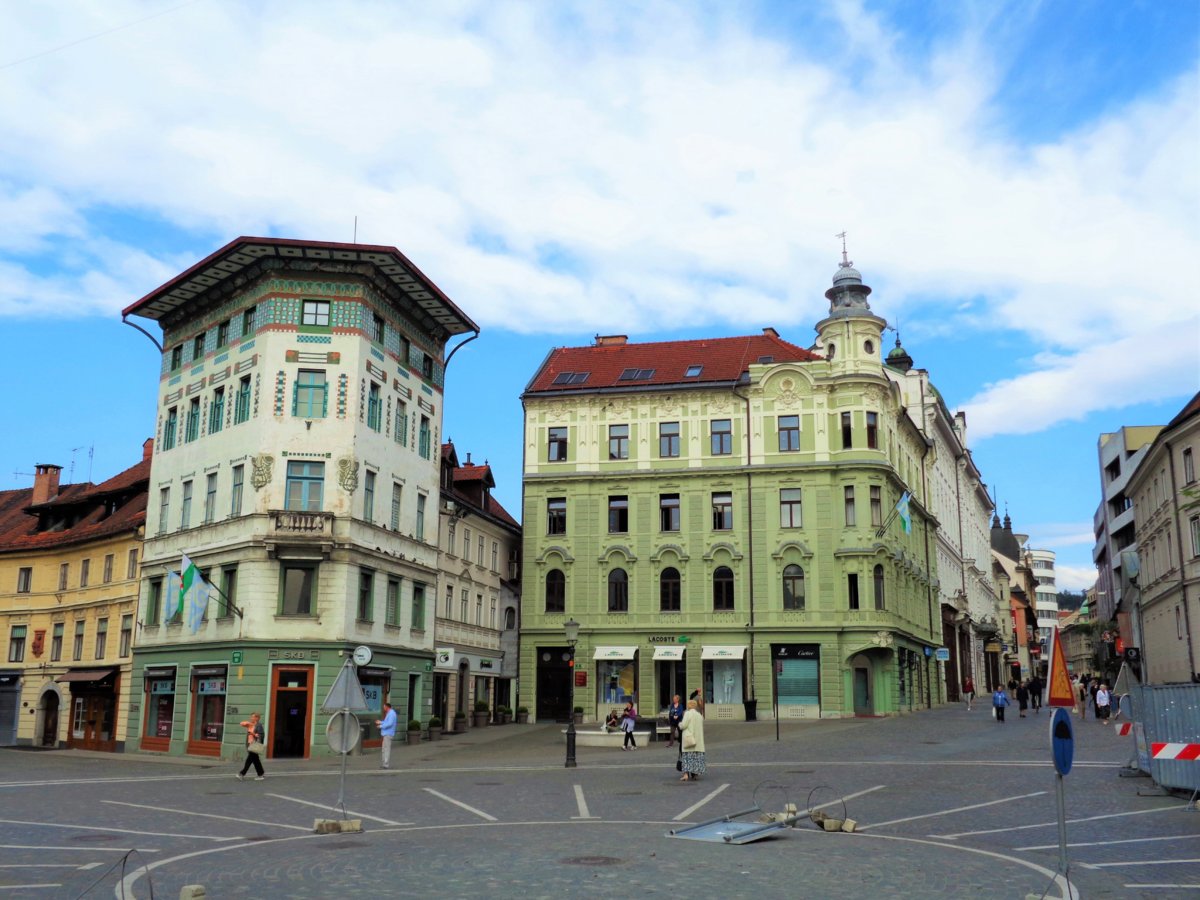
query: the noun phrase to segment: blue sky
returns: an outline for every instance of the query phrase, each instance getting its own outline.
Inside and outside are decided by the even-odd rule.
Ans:
[[[896,326],[916,364],[929,370],[951,409],[965,409],[974,457],[1017,529],[1060,556],[1060,585],[1076,590],[1091,582],[1091,517],[1099,498],[1095,444],[1101,431],[1167,421],[1200,386],[1200,5],[1193,0],[1141,2],[645,3],[345,2],[269,2],[113,0],[106,3],[19,4],[8,10],[0,42],[0,369],[7,386],[0,407],[9,434],[0,444],[0,489],[28,486],[34,463],[59,463],[97,481],[133,464],[153,426],[157,354],[147,338],[120,323],[118,310],[241,233],[350,241],[357,215],[359,240],[398,246],[483,327],[482,336],[455,356],[449,371],[444,436],[495,468],[501,502],[520,515],[521,390],[551,346],[587,344],[599,333],[654,340],[751,333],[769,325],[799,345],[811,344],[846,229],[851,257],[873,289],[872,308]]]

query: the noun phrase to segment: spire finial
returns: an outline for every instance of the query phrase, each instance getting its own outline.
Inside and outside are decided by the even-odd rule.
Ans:
[[[844,230],[834,236],[841,239],[842,243],[842,267],[849,267],[853,265],[852,261],[848,260],[846,244],[846,240],[847,232]]]

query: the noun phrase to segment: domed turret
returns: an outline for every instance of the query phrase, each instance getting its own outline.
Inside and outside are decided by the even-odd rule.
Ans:
[[[913,361],[911,357],[902,346],[898,332],[894,349],[889,352],[886,359],[886,364],[890,367],[906,373],[913,367]]]
[[[833,279],[833,286],[824,293],[830,304],[830,315],[834,317],[863,314],[870,314],[870,308],[867,299],[871,292],[871,288],[863,283],[861,274],[853,266],[852,261],[848,260],[844,245],[841,264]]]

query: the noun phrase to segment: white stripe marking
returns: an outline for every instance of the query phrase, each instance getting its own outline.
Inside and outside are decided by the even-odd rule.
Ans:
[[[1137,889],[1187,889],[1200,890],[1200,884],[1173,884],[1169,883],[1157,884],[1126,883],[1123,887]]]
[[[685,819],[697,810],[709,802],[730,786],[727,782],[716,789],[692,806],[674,817],[674,821],[681,821]]]
[[[93,869],[103,864],[99,862],[93,862],[78,867],[79,870],[88,870]]]
[[[340,808],[279,794],[269,793],[267,795],[292,802],[313,807],[330,812],[343,812]],[[346,809],[345,814],[354,818],[367,819],[389,825],[400,826],[413,824],[398,822]],[[308,832],[313,829],[300,829]]]
[[[88,832],[94,831],[157,836],[209,840],[220,842],[239,840],[239,837],[220,837],[208,835],[197,835],[157,832],[141,831],[126,829],[101,827],[92,825],[78,825],[17,820],[0,819],[1,824],[15,824],[59,828]]]
[[[430,788],[424,788],[423,790],[479,816],[488,821],[498,821],[496,818],[468,805]]]
[[[1087,865],[1092,868],[1101,868],[1131,866],[1154,865],[1167,865],[1200,863],[1200,859],[1192,859],[1164,860],[1140,861],[1107,862],[1105,863],[1091,863]]]
[[[1010,797],[982,803],[949,809],[936,812],[885,821],[858,827],[859,831],[927,818],[945,815],[987,807],[1029,798],[1046,794],[1046,790],[1023,795]]]
[[[44,884],[25,884],[5,885],[3,886],[6,891],[10,890],[21,889],[50,888],[57,888],[62,887],[62,883],[46,883]]]
[[[257,820],[177,809],[131,803],[121,801],[103,800],[104,803],[165,812],[239,822],[245,824],[256,824],[297,830],[311,833],[312,828]]]
[[[33,868],[49,868],[53,867],[72,868],[78,868],[76,864],[66,863],[43,863],[39,864],[0,864],[0,869]],[[99,863],[95,863],[91,865],[99,865]]]
[[[963,837],[984,834],[998,833],[1044,827],[1057,827],[1058,821],[1049,822],[959,833],[948,835],[931,835],[932,838],[951,840]],[[1103,815],[1065,820],[1069,824],[1128,816],[1180,810],[1189,808],[1189,803],[1184,805],[1165,807],[1154,809]]]
[[[1065,846],[1070,847],[1110,846],[1119,844],[1191,839],[1200,838],[1200,834],[1188,834],[1190,835],[1160,836],[1131,839],[1108,840],[1104,841],[1069,843]],[[1057,849],[1059,844],[1051,844],[1013,848],[1018,852],[1038,850],[1050,850]]]
[[[593,819],[598,817],[591,816],[585,799],[583,789],[581,785],[574,785],[574,792],[579,812],[579,816],[573,816],[572,819]]]
[[[0,844],[0,849],[45,850],[62,851],[128,853],[128,848],[111,848],[89,847],[30,845],[18,845]],[[139,853],[156,853],[161,851],[156,849],[136,848]]]

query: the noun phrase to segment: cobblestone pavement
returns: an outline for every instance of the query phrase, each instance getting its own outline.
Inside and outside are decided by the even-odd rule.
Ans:
[[[337,817],[341,765],[337,759],[268,762],[267,780],[238,782],[232,764],[64,751],[0,750],[0,897],[178,897],[181,886],[202,883],[211,897],[506,897],[623,896],[888,898],[893,897],[1065,897],[1196,897],[1200,887],[1200,813],[1187,808],[1186,798],[1160,794],[1147,778],[1120,777],[1133,744],[1091,720],[1076,723],[1075,767],[1065,780],[1070,887],[1059,877],[1055,777],[1049,748],[1048,713],[996,724],[986,709],[956,706],[887,719],[831,720],[784,724],[777,742],[775,723],[707,723],[709,775],[694,783],[679,783],[672,750],[657,742],[633,751],[579,747],[579,768],[565,769],[561,726],[500,726],[393,751],[393,769],[381,772],[377,753],[348,759],[344,801],[347,817],[363,819],[362,834],[313,835],[313,818]],[[668,831],[758,806],[776,811],[789,802],[857,820],[858,833],[824,834],[808,820],[757,843],[739,846],[671,838]]]

